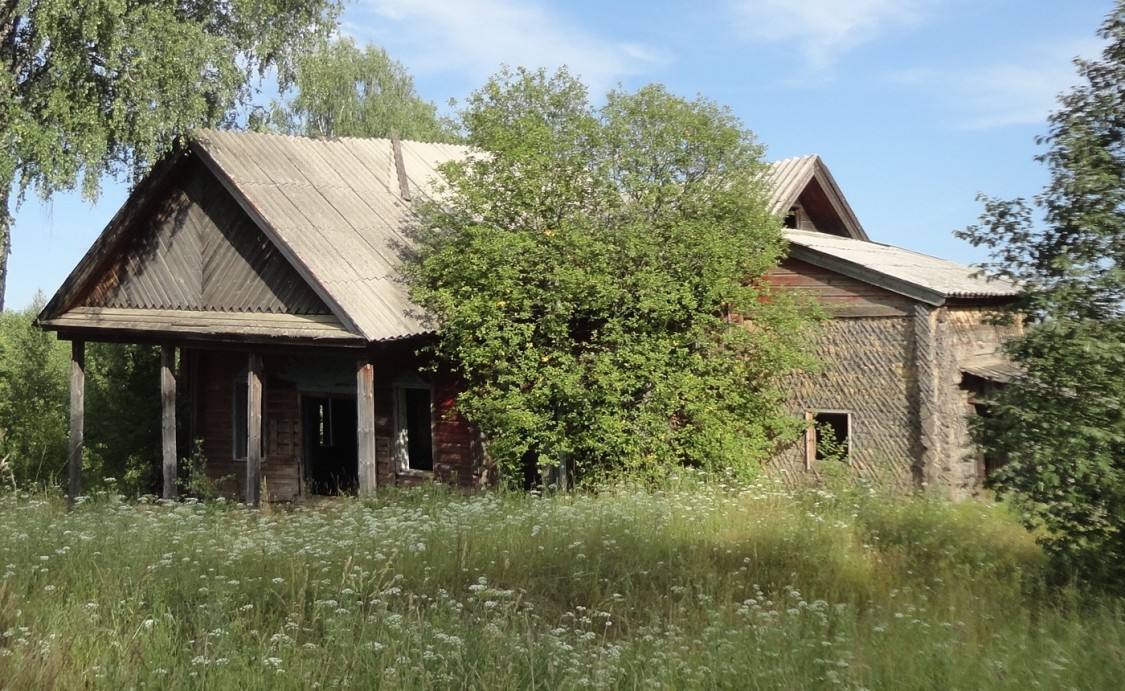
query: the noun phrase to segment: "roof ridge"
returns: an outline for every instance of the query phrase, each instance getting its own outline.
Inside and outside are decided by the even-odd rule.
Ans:
[[[817,153],[809,153],[811,154],[796,155],[774,160],[767,162],[771,165],[775,165],[792,162],[818,159],[823,160],[821,156]]]
[[[352,142],[391,142],[391,137],[344,136],[330,135],[313,135],[295,134],[283,132],[264,132],[252,130],[243,130],[212,128],[197,128],[190,131],[190,138],[198,139],[214,135],[238,137],[248,137],[275,138],[299,141],[332,143],[337,142],[345,143]],[[405,144],[420,144],[428,146],[446,146],[459,149],[474,150],[474,148],[467,144],[421,140],[417,139],[399,138],[399,141]]]

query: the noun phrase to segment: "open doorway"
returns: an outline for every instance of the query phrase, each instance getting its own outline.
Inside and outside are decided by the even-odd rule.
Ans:
[[[354,494],[358,488],[357,415],[355,397],[303,395],[301,401],[303,451],[307,494],[328,495]]]

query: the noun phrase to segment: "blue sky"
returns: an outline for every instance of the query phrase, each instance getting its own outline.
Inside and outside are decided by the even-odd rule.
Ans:
[[[1114,0],[703,0],[699,2],[570,0],[357,0],[344,12],[343,30],[360,41],[381,45],[413,73],[419,93],[444,109],[451,98],[463,99],[503,65],[553,68],[564,64],[584,79],[595,97],[620,84],[629,90],[656,81],[685,96],[700,94],[731,107],[765,145],[769,159],[820,153],[872,239],[967,263],[982,260],[980,252],[952,237],[952,231],[974,222],[979,214],[978,191],[1001,197],[1032,196],[1047,182],[1044,169],[1033,161],[1056,95],[1076,82],[1073,57],[1097,58],[1101,49],[1095,33]],[[59,195],[47,204],[29,198],[16,214],[6,307],[28,306],[38,289],[51,296],[125,199],[124,186],[110,182],[95,206],[74,195]]]

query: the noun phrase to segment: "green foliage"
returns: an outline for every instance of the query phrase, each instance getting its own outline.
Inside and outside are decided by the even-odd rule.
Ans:
[[[1099,33],[1108,42],[1100,61],[1076,61],[1084,82],[1060,98],[1060,109],[1051,116],[1049,134],[1040,140],[1049,148],[1036,160],[1047,165],[1051,182],[1031,203],[987,198],[980,224],[969,228],[960,235],[992,251],[989,270],[1020,282],[1024,290],[1013,310],[1029,320],[1027,333],[1009,343],[1009,352],[1025,373],[994,395],[988,416],[975,420],[975,440],[996,458],[1008,460],[994,481],[998,491],[1010,495],[1028,525],[1038,530],[1062,577],[1074,576],[1125,593],[1125,119],[1125,90],[1125,3],[1120,0]],[[1044,223],[1035,223],[1034,210],[1041,211]]]
[[[86,448],[84,462],[86,469],[84,482],[96,486],[102,477],[116,478],[119,488],[132,495],[157,492],[159,478],[162,440],[161,436],[160,349],[153,346],[110,343],[92,343],[87,346]]]
[[[3,449],[0,456],[8,455],[12,470],[21,486],[53,483],[63,476],[68,447],[67,426],[69,398],[69,346],[34,326],[33,322],[44,300],[40,294],[31,306],[21,312],[0,312],[0,428],[5,432]]]
[[[29,309],[0,314],[0,426],[5,432],[0,458],[7,454],[19,487],[53,485],[65,482],[68,452],[70,345],[33,325],[35,316],[42,307],[41,295]],[[118,344],[91,344],[88,348],[86,366],[84,485],[96,488],[106,475],[117,479],[120,487],[133,494],[152,491],[160,452],[159,351],[150,347]]]
[[[481,428],[506,480],[519,481],[526,457],[547,468],[567,462],[585,483],[619,472],[657,475],[679,463],[750,473],[798,424],[780,411],[773,378],[803,362],[796,347],[805,325],[799,307],[757,280],[784,252],[779,221],[767,211],[761,147],[730,111],[702,98],[690,102],[653,85],[632,93],[612,92],[600,110],[589,105],[585,87],[565,72],[503,71],[469,99],[461,116],[468,143],[488,154],[445,166],[440,202],[426,208],[415,255],[407,267],[414,299],[438,317],[441,337],[436,350],[468,382],[458,408]]]
[[[819,423],[814,423],[816,430],[816,458],[828,464],[847,464],[850,450],[849,441],[846,437],[839,437],[835,427],[826,421]]]
[[[228,475],[218,478],[211,477],[207,472],[208,460],[203,445],[203,439],[195,439],[193,443],[191,454],[183,460],[183,465],[186,472],[186,477],[182,484],[184,492],[189,496],[204,501],[214,501],[223,495],[219,488],[225,483],[233,481],[234,475]]]
[[[187,2],[160,0],[14,0],[0,6],[0,144],[0,308],[9,245],[10,189],[33,189],[43,196],[79,185],[90,198],[96,195],[103,174],[140,174],[191,128],[228,123],[235,110],[249,101],[254,78],[274,69],[283,87],[292,79],[294,56],[325,36],[336,20],[337,0],[202,0]]]
[[[448,142],[456,139],[453,124],[438,116],[436,107],[416,94],[412,77],[401,63],[390,58],[385,50],[370,45],[360,48],[349,38],[341,37],[295,58],[294,94],[285,100],[275,101],[263,125],[288,133],[314,136],[389,137],[393,129],[401,138],[432,142]]]
[[[103,493],[67,512],[62,500],[0,495],[0,631],[6,632],[0,652],[0,688],[117,688],[612,689],[1104,689],[1117,688],[1125,670],[1125,620],[1120,599],[1044,597],[1042,551],[1001,505],[790,491],[769,483],[646,493],[627,489],[535,497],[522,493],[489,492],[470,497],[427,489],[381,494],[379,503],[337,499],[272,515],[220,503],[133,504]]]

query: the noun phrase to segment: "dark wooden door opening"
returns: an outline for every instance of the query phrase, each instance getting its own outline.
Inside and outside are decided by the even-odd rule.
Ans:
[[[305,492],[309,494],[322,495],[354,494],[358,487],[357,415],[355,399],[351,397],[304,395],[301,403],[302,429],[306,485]]]

